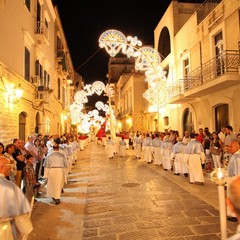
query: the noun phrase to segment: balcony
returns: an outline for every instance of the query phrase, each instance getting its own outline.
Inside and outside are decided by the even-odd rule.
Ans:
[[[49,87],[42,86],[38,86],[37,88],[36,86],[35,102],[38,107],[42,105],[43,104],[49,104],[50,96],[50,95],[53,91],[54,90],[47,88]]]
[[[200,67],[191,72],[186,78],[182,79],[175,85],[168,88],[168,96],[170,104],[174,104],[183,103],[189,100],[206,95],[211,94],[222,89],[235,85],[240,83],[239,67],[240,63],[240,56],[238,50],[227,50],[217,57],[205,63]]]
[[[49,44],[49,31],[47,27],[44,22],[45,21],[36,21],[35,28],[35,34],[37,41],[37,43],[41,45],[48,44]]]

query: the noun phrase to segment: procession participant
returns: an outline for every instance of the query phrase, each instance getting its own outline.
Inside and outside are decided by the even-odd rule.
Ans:
[[[164,138],[162,145],[161,151],[163,158],[163,167],[165,171],[169,171],[173,168],[172,167],[171,152],[173,145],[172,141],[170,141],[170,135],[167,133]]]
[[[44,176],[47,180],[47,187],[46,196],[48,197],[52,197],[53,201],[49,203],[57,205],[61,203],[60,198],[65,181],[65,177],[67,174],[68,168],[68,164],[66,159],[64,155],[59,150],[60,138],[55,138],[54,141],[53,146],[53,150],[50,154],[46,156],[44,164],[44,168],[45,168],[44,172]]]
[[[177,143],[174,144],[171,151],[171,159],[173,159],[174,163],[174,175],[186,174],[187,173],[184,167],[183,166],[184,162],[183,159],[186,147],[186,145],[182,143],[182,138],[178,137],[177,139]]]
[[[8,160],[9,159],[4,158],[0,158],[0,204],[0,240],[6,240],[27,239],[27,237],[33,229],[32,223],[30,219],[29,214],[31,212],[31,208],[29,203],[23,193],[16,184],[6,179],[9,175],[11,171],[11,165]]]
[[[153,149],[152,142],[153,141],[148,132],[146,135],[146,138],[144,138],[142,146],[142,150],[144,151],[144,159],[147,163],[151,163],[152,161],[152,153]]]
[[[126,155],[126,145],[127,145],[124,139],[124,137],[122,137],[122,139],[119,143],[119,156],[121,157],[125,157]]]
[[[202,167],[202,165],[205,161],[205,157],[204,150],[202,145],[198,140],[197,142],[196,137],[194,133],[192,133],[190,134],[191,140],[187,145],[185,151],[184,158],[184,162],[186,162],[188,167],[190,180],[189,181],[191,184],[196,183],[204,184],[204,177]]]
[[[159,133],[156,133],[155,138],[153,140],[153,148],[154,160],[153,160],[155,165],[160,165],[158,166],[162,165],[162,158],[161,149],[162,141],[159,137]]]
[[[228,151],[231,155],[231,157],[227,166],[228,179],[227,182],[227,197],[229,194],[229,186],[228,188],[229,183],[234,176],[236,176],[240,175],[240,155],[239,144],[237,140],[232,140],[229,145],[228,147]],[[229,221],[236,222],[237,220],[235,212],[233,212],[232,213],[231,208],[227,207],[227,220]]]
[[[142,147],[142,140],[141,136],[137,133],[137,134],[134,139],[133,143],[135,155],[135,158],[140,159]]]
[[[113,158],[114,153],[115,149],[115,144],[111,137],[109,136],[107,141],[106,142],[106,148],[108,156],[109,159]]]

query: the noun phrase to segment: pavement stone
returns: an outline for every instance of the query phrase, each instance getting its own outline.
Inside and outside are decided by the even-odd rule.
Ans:
[[[134,159],[134,150],[128,149],[126,157],[118,157],[116,154],[112,160],[107,158],[105,147],[92,141],[84,150],[79,152],[77,161],[73,167],[61,198],[61,205],[49,205],[51,198],[39,197],[31,216],[34,227],[33,231],[27,240],[143,240],[220,240],[220,227],[218,195],[218,190],[216,184],[210,181],[208,173],[205,177],[204,185],[189,184],[189,179],[183,176],[176,176],[170,171],[164,171],[161,166],[156,166],[152,163],[148,164],[142,159]],[[227,222],[228,237],[233,235],[237,227],[236,223]]]

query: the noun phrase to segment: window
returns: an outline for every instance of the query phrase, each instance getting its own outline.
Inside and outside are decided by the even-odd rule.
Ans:
[[[57,97],[58,95],[58,99],[59,101],[61,96],[60,95],[60,85],[61,87],[60,83],[60,79],[58,77],[58,93]]]
[[[183,71],[184,87],[184,91],[190,90],[189,89],[191,85],[191,79],[189,79],[190,68],[189,59],[190,58],[187,58],[183,60],[182,63],[183,67]]]
[[[25,4],[29,12],[30,12],[30,0],[25,0]]]
[[[25,46],[25,69],[24,76],[25,80],[29,81],[30,79],[30,52]]]
[[[224,58],[223,53],[224,55],[223,44],[223,39],[222,32],[220,32],[214,36],[214,41],[215,47],[214,45],[215,50],[216,60],[216,72],[218,76],[224,74]]]
[[[185,59],[183,61],[183,74],[184,78],[188,76],[189,74],[189,69],[190,67],[189,62],[189,58]]]
[[[66,91],[64,87],[62,87],[62,104],[64,107],[65,109],[66,103],[66,98],[65,97]]]

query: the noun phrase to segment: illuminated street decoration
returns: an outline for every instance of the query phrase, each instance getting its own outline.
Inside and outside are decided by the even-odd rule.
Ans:
[[[95,81],[92,85],[92,88],[93,92],[94,92],[98,95],[100,96],[104,90],[105,88],[105,86],[103,82],[99,81]]]
[[[82,111],[84,108],[84,103],[88,103],[88,96],[90,96],[94,94],[100,95],[104,92],[105,97],[106,96],[111,97],[114,95],[114,91],[112,87],[108,84],[105,86],[103,82],[99,81],[97,81],[92,84],[93,85],[89,84],[84,86],[84,90],[81,90],[75,93],[74,98],[75,101],[69,106],[70,115],[73,124],[77,124],[78,126],[78,130],[83,133],[87,133],[90,131],[91,125],[98,127],[102,126],[101,125],[105,120],[103,117],[99,116],[99,110],[100,110],[104,111],[106,115],[111,115],[112,113],[110,111],[109,105],[105,104],[104,103],[100,101],[96,102],[95,107],[98,108],[91,111],[90,111],[86,114],[85,115]],[[113,115],[111,119],[112,119],[113,124],[115,123],[115,119]],[[109,126],[109,124],[106,125]]]
[[[149,83],[149,88],[147,92],[145,92],[143,96],[152,104],[156,105],[159,113],[159,108],[164,107],[167,103],[167,90],[166,82],[165,73],[160,66],[161,60],[159,53],[154,49],[150,47],[141,47],[143,43],[136,38],[138,37],[125,37],[125,35],[119,31],[112,29],[110,29],[101,34],[99,41],[99,46],[105,49],[111,57],[115,57],[120,51],[128,56],[127,57],[136,57],[135,66],[135,70],[141,70],[145,71],[145,75],[146,77],[145,81]]]

